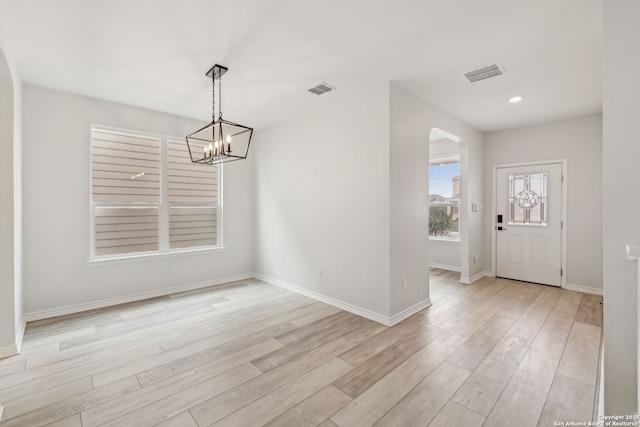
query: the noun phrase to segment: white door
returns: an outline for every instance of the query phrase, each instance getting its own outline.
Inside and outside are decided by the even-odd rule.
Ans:
[[[497,250],[496,275],[500,277],[556,286],[561,286],[562,246],[562,163],[552,163],[536,165],[497,168],[496,183],[496,214],[495,222]]]

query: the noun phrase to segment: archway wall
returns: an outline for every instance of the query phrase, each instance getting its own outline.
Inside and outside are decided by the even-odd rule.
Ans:
[[[465,210],[460,226],[462,236],[466,236],[461,243],[461,278],[470,280],[483,274],[482,261],[483,231],[483,195],[482,191],[483,133],[431,105],[403,88],[391,83],[390,88],[390,288],[391,316],[400,316],[404,313],[409,313],[419,306],[429,304],[429,283],[428,270],[429,256],[428,233],[428,178],[429,136],[432,128],[440,128],[461,138],[460,151],[463,177],[468,177],[462,183],[461,209]],[[478,207],[472,212],[472,204]]]
[[[19,350],[24,330],[22,290],[22,228],[21,127],[21,81],[17,73],[10,48],[6,41],[2,27],[0,25],[0,237],[0,358],[16,354]]]

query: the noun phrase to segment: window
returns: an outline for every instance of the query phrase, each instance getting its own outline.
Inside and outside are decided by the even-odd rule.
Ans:
[[[547,226],[547,173],[534,173],[532,174],[508,175],[509,191],[509,201],[508,224],[513,225],[530,225]]]
[[[192,164],[184,141],[132,132],[93,128],[91,136],[91,166],[92,258],[104,258],[128,256],[140,253],[163,253],[192,248],[214,247],[219,245],[219,166],[200,165]]]
[[[429,234],[430,238],[458,241],[460,240],[459,228],[460,188],[460,165],[458,157],[454,159],[450,158],[441,160],[433,159],[429,167]]]
[[[216,246],[217,240],[218,166],[196,164],[192,163],[184,141],[167,140],[167,199],[169,206],[169,245],[171,249],[201,246]]]

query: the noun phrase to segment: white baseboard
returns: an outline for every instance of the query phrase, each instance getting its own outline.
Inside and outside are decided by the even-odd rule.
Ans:
[[[461,272],[461,268],[459,266],[455,266],[443,264],[434,263],[430,263],[429,266],[431,268],[441,269],[444,270],[457,272]]]
[[[395,315],[390,318],[390,324],[387,326],[391,326],[396,324],[416,313],[421,310],[432,305],[430,298],[428,298],[419,302],[410,307]]]
[[[26,328],[26,320],[23,320],[16,330],[16,344],[0,347],[0,359],[1,359],[17,355],[19,354],[21,349],[25,330]],[[1,419],[2,408],[0,404],[0,421]]]
[[[24,335],[26,329],[27,319],[23,317],[22,321],[16,332],[16,348],[19,354],[20,350],[21,351]],[[1,416],[0,419],[1,421]]]
[[[466,284],[470,284],[484,277],[490,277],[492,276],[491,272],[486,271],[482,271],[470,277],[460,277],[460,283]]]
[[[571,284],[567,283],[565,289],[569,290],[574,291],[592,294],[599,295],[603,296],[603,289],[599,288],[588,287],[579,285]]]
[[[186,291],[238,281],[250,279],[254,277],[253,273],[245,273],[245,274],[215,279],[203,282],[183,285],[146,292],[120,297],[107,299],[94,302],[75,305],[29,313],[25,313],[25,321],[32,321],[49,318],[91,310],[136,301],[168,295],[175,293]]]
[[[604,356],[603,358],[604,350],[604,343],[602,343],[600,352],[599,380],[597,383],[596,393],[598,393],[598,408],[597,412],[598,418],[596,419],[600,420],[604,418],[599,417],[605,415],[604,406]],[[602,342],[602,336],[600,341]]]
[[[415,313],[431,305],[430,299],[426,299],[403,311],[393,316],[386,316],[358,306],[353,305],[301,287],[287,282],[257,273],[255,273],[254,277],[265,282],[278,286],[341,309],[357,315],[377,322],[387,326],[392,326]]]
[[[2,359],[13,356],[19,354],[18,348],[16,344],[0,347],[0,359]]]
[[[369,310],[347,303],[301,287],[261,274],[255,272],[254,277],[267,283],[301,294],[318,301],[323,302],[341,309],[391,327],[391,318]]]
[[[3,405],[0,404],[0,421],[1,423],[2,419],[4,409]]]

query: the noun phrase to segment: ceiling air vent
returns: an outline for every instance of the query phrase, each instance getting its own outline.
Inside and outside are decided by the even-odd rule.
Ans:
[[[504,69],[497,63],[496,63],[460,74],[463,76],[470,82],[472,83],[490,78],[499,76],[505,74]]]
[[[307,90],[310,92],[317,95],[321,95],[330,91],[334,90],[335,88],[331,86],[326,83],[322,82],[316,86],[309,89]]]

